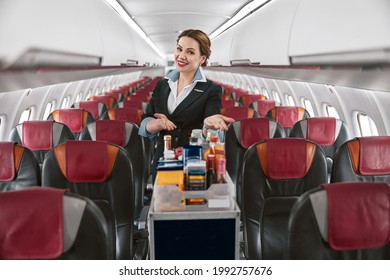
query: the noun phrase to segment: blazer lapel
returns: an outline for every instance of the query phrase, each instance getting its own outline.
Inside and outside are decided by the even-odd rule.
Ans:
[[[202,96],[204,94],[208,84],[207,82],[198,82],[194,88],[189,94],[177,107],[172,114],[172,118],[173,117],[179,114],[189,106],[196,100]]]
[[[163,86],[161,92],[160,104],[163,115],[164,113],[167,117],[169,115],[168,106],[167,107],[167,102],[170,92],[170,88],[167,82],[166,85],[167,86]]]

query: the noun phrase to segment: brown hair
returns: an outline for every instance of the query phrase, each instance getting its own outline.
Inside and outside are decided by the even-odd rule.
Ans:
[[[194,39],[199,43],[201,55],[205,55],[206,59],[203,63],[202,66],[207,66],[208,58],[210,57],[211,53],[211,42],[207,34],[200,30],[194,29],[189,29],[181,32],[177,39],[177,43],[179,42],[180,38],[186,36]]]

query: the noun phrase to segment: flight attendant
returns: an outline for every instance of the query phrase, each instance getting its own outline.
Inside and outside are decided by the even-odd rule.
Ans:
[[[172,143],[172,148],[188,145],[191,132],[194,129],[207,128],[226,130],[229,123],[234,122],[234,120],[219,114],[222,106],[221,101],[222,87],[205,78],[202,66],[206,66],[209,57],[211,53],[210,47],[211,43],[209,37],[203,31],[199,30],[190,29],[182,32],[178,37],[174,57],[176,70],[171,71],[166,77],[158,82],[155,87],[150,101],[142,118],[139,133],[142,136],[152,139],[157,139],[157,146],[154,155],[152,170],[153,177],[155,178],[157,162],[159,158],[163,156],[164,141],[163,140],[164,135],[171,135]]]

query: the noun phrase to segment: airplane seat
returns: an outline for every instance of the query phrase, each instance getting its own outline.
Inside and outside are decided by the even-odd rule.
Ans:
[[[247,95],[242,95],[238,100],[238,104],[239,102],[240,106],[248,107],[254,102],[256,102],[267,99],[266,98],[266,96],[258,94],[245,94]]]
[[[262,140],[270,138],[281,138],[285,137],[283,128],[276,122],[263,117],[263,118],[242,119],[229,125],[226,133],[225,140],[226,169],[232,180],[236,185],[236,191],[237,203],[241,208],[241,170],[243,162],[243,158],[246,151],[251,145]]]
[[[110,96],[103,95],[99,96],[97,96],[96,95],[88,98],[88,101],[98,101],[104,103],[107,107],[109,109],[113,109],[118,107],[118,102],[114,97]]]
[[[292,128],[295,123],[303,119],[310,117],[309,113],[308,112],[305,108],[296,106],[276,106],[268,111],[266,115],[266,117],[276,121],[281,124],[285,131],[287,137],[289,136]]]
[[[68,193],[64,190],[47,187],[34,187],[23,190],[0,192],[0,234],[1,238],[0,247],[0,259],[17,260],[46,260],[50,259],[73,260],[83,260],[112,259],[113,255],[108,242],[108,233],[105,219],[101,211],[91,200],[79,195]]]
[[[107,96],[111,96],[115,98],[117,102],[122,102],[125,98],[125,97],[121,90],[110,90],[112,91],[105,92],[104,95]]]
[[[255,112],[255,110],[251,108],[245,107],[232,107],[228,108],[222,108],[220,112],[221,114],[232,118],[237,121],[238,120],[240,120],[250,118],[257,118],[258,116],[257,112]]]
[[[26,147],[31,150],[39,164],[42,168],[43,161],[46,155],[51,148],[60,144],[64,143],[68,140],[74,140],[74,135],[70,129],[66,125],[62,123],[50,121],[26,121],[16,126],[11,130],[10,137],[10,141],[15,142],[20,145]]]
[[[330,182],[331,171],[332,171],[333,160],[336,150],[345,142],[349,139],[349,134],[348,129],[346,125],[342,120],[331,117],[312,117],[299,121],[294,125],[290,133],[290,137],[301,138],[305,138],[314,142],[318,144],[323,149],[325,153],[327,158],[328,168],[328,182]]]
[[[235,103],[237,103],[233,100],[222,100],[222,108],[228,108],[235,107]]]
[[[304,194],[293,207],[289,220],[289,231],[288,246],[286,253],[286,259],[313,260],[359,260],[390,259],[390,188],[388,184],[383,182],[340,182],[338,183],[324,184]]]
[[[132,123],[121,120],[97,120],[97,121],[89,124],[84,128],[80,135],[80,140],[107,141],[110,143],[115,144],[124,148],[128,154],[132,164],[133,169],[135,192],[135,220],[138,220],[143,206],[144,188],[144,149],[142,139],[142,137],[138,135],[138,127]]]
[[[51,149],[45,158],[42,169],[42,184],[45,186],[51,186],[63,189],[67,189],[71,192],[88,197],[96,203],[104,214],[109,224],[114,225],[115,231],[110,231],[110,240],[112,241],[116,259],[132,259],[133,255],[133,247],[132,243],[133,237],[134,211],[134,180],[132,164],[127,153],[124,148],[104,141],[71,140],[66,143],[55,147]]]
[[[21,189],[25,187],[36,186],[41,186],[41,177],[39,165],[30,149],[27,148],[13,142],[5,141],[0,141],[0,160],[1,164],[0,173],[0,192]]]
[[[90,112],[93,116],[95,120],[100,119],[104,119],[105,111],[106,113],[108,109],[107,105],[102,102],[98,101],[80,101],[82,102],[78,102],[72,105],[71,108],[77,108],[84,109]]]
[[[390,183],[390,136],[370,136],[368,137],[357,137],[346,142],[340,146],[335,155],[331,178],[331,183],[347,181],[361,181],[368,182],[373,181]]]
[[[118,103],[118,107],[121,108],[130,108],[134,107],[135,108],[143,110],[141,111],[145,111],[144,108],[146,108],[146,103],[140,100],[125,100],[122,102]]]
[[[245,255],[247,259],[283,259],[287,245],[288,229],[288,220],[291,209],[298,197],[307,191],[327,181],[327,166],[324,152],[315,142],[301,138],[272,138],[264,140],[249,147],[244,156],[242,172],[242,207],[243,233],[245,249]]]
[[[255,101],[250,104],[249,107],[249,108],[253,108],[258,114],[261,117],[265,117],[268,111],[275,107],[276,106],[276,102],[273,100],[258,100],[260,101]]]
[[[130,107],[126,108],[119,108],[111,109],[106,112],[106,114],[110,120],[122,120],[126,121],[131,122],[139,126],[142,118],[143,112],[142,110],[134,107]]]
[[[79,139],[78,138],[84,126],[89,123],[95,121],[93,116],[88,110],[73,108],[68,109],[59,109],[55,110],[48,116],[47,120],[49,120],[57,122],[62,123],[69,127],[73,134],[75,139]]]

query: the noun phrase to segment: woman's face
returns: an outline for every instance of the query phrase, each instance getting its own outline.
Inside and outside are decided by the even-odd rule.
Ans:
[[[194,39],[190,37],[183,36],[179,40],[178,44],[177,44],[174,56],[175,60],[176,69],[180,72],[184,72],[188,73],[195,72],[200,65],[205,61],[206,57],[200,53],[200,48],[199,43]]]

